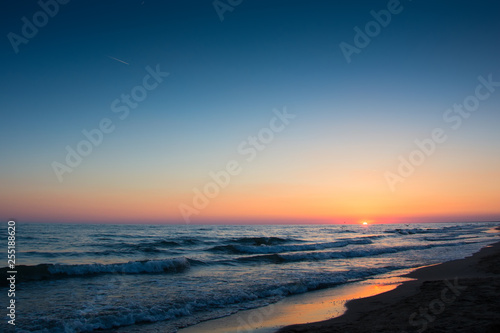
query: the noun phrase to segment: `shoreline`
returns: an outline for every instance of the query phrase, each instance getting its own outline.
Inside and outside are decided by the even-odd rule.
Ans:
[[[290,296],[266,306],[241,311],[225,317],[205,321],[192,326],[179,329],[178,333],[264,333],[273,333],[285,326],[295,324],[299,321],[310,322],[320,321],[325,319],[342,315],[346,311],[345,304],[350,300],[372,296],[395,288],[408,278],[393,277],[391,278],[376,278],[352,282],[333,287]]]
[[[348,283],[341,286],[290,296],[276,303],[254,309],[244,310],[226,317],[206,321],[185,328],[179,329],[178,333],[248,333],[345,332],[348,326],[350,332],[392,332],[386,328],[371,331],[371,326],[362,327],[359,331],[351,328],[359,318],[374,311],[389,307],[408,298],[419,294],[420,288],[425,282],[446,280],[453,285],[456,278],[461,280],[475,278],[499,278],[499,275],[480,272],[474,267],[482,258],[491,254],[499,254],[496,263],[500,268],[500,241],[482,248],[478,251],[464,258],[446,262],[404,270],[408,272],[391,278],[378,278]],[[413,332],[412,327],[394,329],[394,332]],[[392,316],[397,316],[397,311],[390,311]],[[419,309],[418,305],[407,317]],[[376,315],[384,319],[384,312]],[[441,289],[447,286],[443,281]],[[437,290],[437,297],[442,290]],[[435,298],[428,299],[427,304]],[[409,323],[407,318],[402,321]]]
[[[343,315],[323,321],[286,326],[274,332],[280,333],[333,332],[420,332],[426,331],[453,332],[500,332],[500,318],[497,314],[500,310],[500,241],[483,248],[470,256],[464,258],[433,265],[421,267],[403,276],[414,279],[403,283],[395,289],[369,297],[351,300],[346,304],[347,310]]]
[[[398,302],[408,303],[405,298],[417,296],[422,283],[441,279],[441,284],[431,289],[431,295],[438,295],[445,285],[442,280],[447,279],[453,284],[456,278],[485,278],[485,274],[473,268],[480,258],[486,255],[484,250],[494,248],[492,253],[498,253],[498,259],[495,264],[500,268],[500,242],[495,243],[492,238],[492,243],[461,259],[436,264],[405,269],[389,274],[352,282],[329,288],[289,296],[275,303],[247,310],[241,310],[230,315],[202,321],[194,325],[187,323],[184,327],[173,330],[164,322],[144,323],[103,331],[107,332],[148,333],[157,333],[166,331],[184,333],[251,333],[328,332],[417,332],[415,327],[400,328],[405,325],[393,325],[394,317],[404,317],[403,322],[408,326],[408,317],[414,312],[419,310],[418,305],[414,305],[401,314],[398,305],[395,310],[389,308]],[[375,312],[377,317],[382,318],[385,324],[390,323],[396,330],[391,330],[386,327],[372,330],[373,326],[370,321],[365,326],[356,324],[360,317],[373,316]],[[422,301],[426,306],[437,297]],[[491,228],[488,232],[497,233],[500,228]],[[500,271],[490,275],[498,280]],[[497,297],[500,301],[500,286]],[[389,315],[380,310],[385,308]],[[417,322],[421,323],[421,318],[416,318]],[[469,264],[464,265],[465,260]]]

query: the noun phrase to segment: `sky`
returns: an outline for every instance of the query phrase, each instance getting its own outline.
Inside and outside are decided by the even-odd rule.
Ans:
[[[194,1],[84,1],[5,1],[1,11],[0,98],[0,219],[33,222],[124,223],[361,223],[500,221],[500,25],[497,1],[283,1],[246,0]]]

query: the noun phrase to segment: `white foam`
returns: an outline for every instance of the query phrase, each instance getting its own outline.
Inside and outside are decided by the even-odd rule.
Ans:
[[[184,270],[190,267],[189,261],[185,258],[176,258],[174,259],[141,261],[134,261],[125,263],[105,264],[92,264],[70,265],[58,264],[48,267],[49,272],[53,274],[80,275],[85,275],[105,273],[125,273],[129,274],[148,273],[174,272]]]

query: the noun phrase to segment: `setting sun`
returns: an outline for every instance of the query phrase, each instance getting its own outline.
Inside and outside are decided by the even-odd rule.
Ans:
[[[368,225],[368,222],[365,221],[361,223],[364,225]]]

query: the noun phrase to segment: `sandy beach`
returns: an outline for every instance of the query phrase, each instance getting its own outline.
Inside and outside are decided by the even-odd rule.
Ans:
[[[470,257],[421,268],[410,273],[406,276],[415,280],[405,282],[395,289],[378,295],[348,302],[346,313],[339,317],[319,322],[287,326],[277,331],[281,333],[316,332],[458,332],[500,332],[500,242],[484,248]]]

